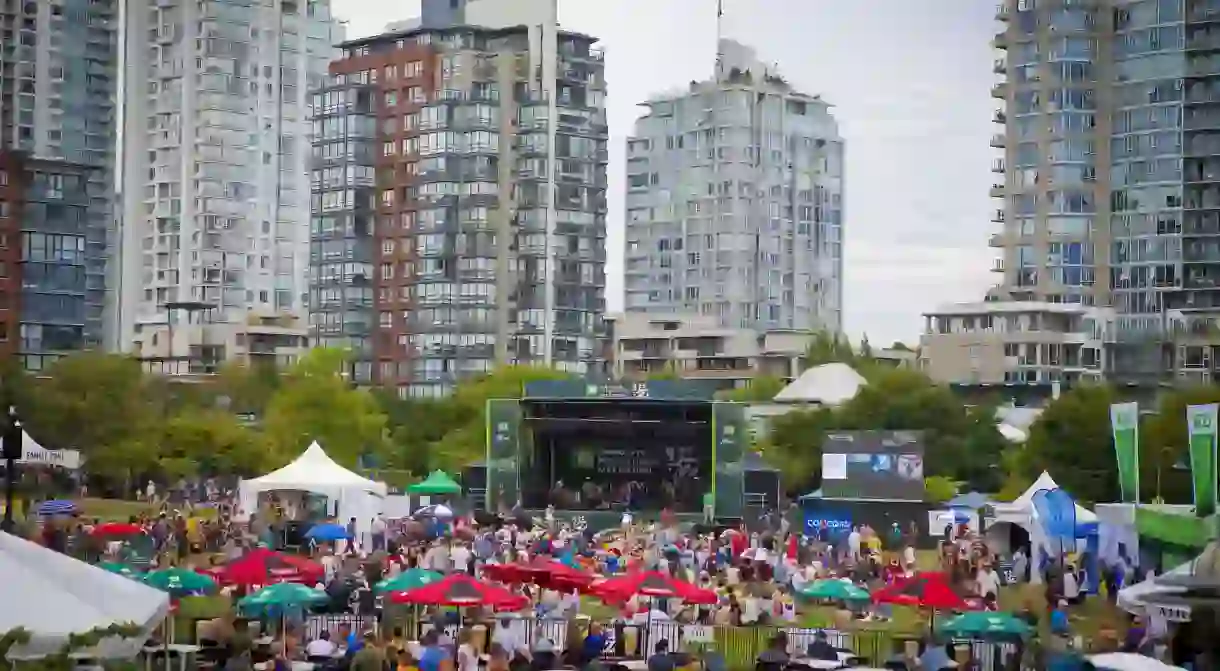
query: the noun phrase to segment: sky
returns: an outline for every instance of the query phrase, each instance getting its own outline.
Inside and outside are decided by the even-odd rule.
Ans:
[[[794,87],[830,101],[846,142],[844,329],[856,339],[866,334],[872,344],[917,343],[923,328],[922,313],[944,303],[978,300],[1000,277],[990,272],[994,251],[987,248],[993,205],[987,191],[996,178],[989,168],[998,151],[989,147],[989,137],[1000,130],[990,119],[1000,102],[991,98],[993,51],[988,42],[996,28],[994,2],[968,0],[724,0],[723,36],[755,47],[761,60],[776,63]],[[625,142],[639,113],[637,104],[653,94],[711,76],[716,49],[716,0],[558,0],[561,26],[599,37],[607,55],[611,161],[607,299],[612,312],[621,308]],[[386,23],[419,15],[419,0],[331,0],[336,15],[347,21],[349,38],[381,33]]]

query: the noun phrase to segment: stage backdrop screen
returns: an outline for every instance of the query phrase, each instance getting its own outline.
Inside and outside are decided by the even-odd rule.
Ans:
[[[920,501],[924,500],[923,434],[917,431],[848,431],[827,433],[822,448],[822,494],[824,498],[908,501]]]

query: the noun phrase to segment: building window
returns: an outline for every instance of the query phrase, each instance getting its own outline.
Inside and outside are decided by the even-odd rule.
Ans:
[[[421,76],[423,72],[423,61],[413,61],[405,64],[403,75],[406,78],[415,78]]]

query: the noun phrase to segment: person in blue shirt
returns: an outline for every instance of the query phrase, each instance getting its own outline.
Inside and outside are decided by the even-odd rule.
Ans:
[[[1051,632],[1056,635],[1067,636],[1070,632],[1070,626],[1067,611],[1067,601],[1060,600],[1055,609],[1051,611],[1049,620]]]
[[[601,625],[597,623],[591,623],[589,627],[588,633],[583,641],[581,659],[582,667],[589,664],[600,657],[607,645],[607,636],[603,631]]]
[[[425,633],[421,640],[422,649],[418,663],[418,667],[420,671],[440,671],[442,664],[447,656],[446,651],[441,648],[438,643],[438,635],[436,630],[432,629]]]
[[[344,643],[347,655],[352,655],[360,650],[363,646],[363,639],[356,632],[352,630],[350,626],[344,625]]]

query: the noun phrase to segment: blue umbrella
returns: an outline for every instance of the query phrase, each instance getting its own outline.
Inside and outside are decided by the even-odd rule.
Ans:
[[[307,538],[319,541],[334,541],[348,538],[348,534],[346,528],[341,525],[332,523],[313,525],[305,535]]]
[[[77,508],[74,502],[67,500],[50,500],[40,503],[35,510],[36,514],[42,516],[46,516],[66,514],[72,514],[76,512]]]

